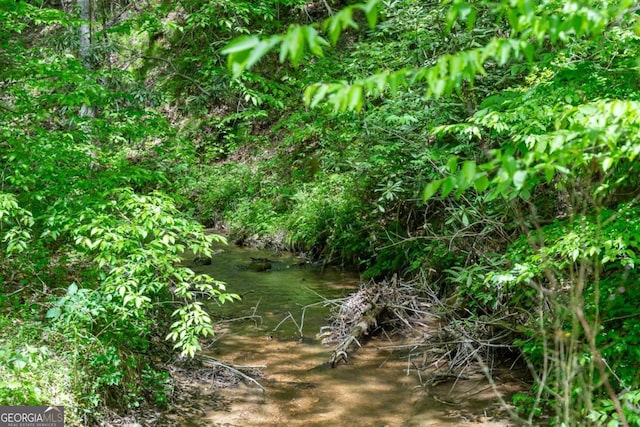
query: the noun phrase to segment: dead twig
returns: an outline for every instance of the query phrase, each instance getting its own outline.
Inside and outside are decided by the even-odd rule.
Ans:
[[[198,354],[194,357],[202,362],[206,364],[206,363],[226,369],[255,385],[264,393],[266,392],[266,389],[256,380],[240,371],[240,369],[254,369],[258,367],[239,366],[226,364],[221,362],[214,358],[206,355]]]
[[[203,88],[201,84],[194,79],[185,74],[180,72],[173,63],[173,62],[165,58],[154,56],[142,55],[141,58],[146,59],[160,61],[165,63],[169,65],[172,70],[174,74],[184,79],[189,81],[195,85],[199,90],[207,96],[211,98],[211,93],[204,88]]]

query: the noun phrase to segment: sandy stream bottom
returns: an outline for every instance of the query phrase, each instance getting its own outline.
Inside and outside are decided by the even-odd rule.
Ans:
[[[231,336],[222,343],[214,356],[220,360],[239,365],[265,365],[262,378],[256,378],[266,388],[266,394],[250,383],[241,383],[234,387],[215,390],[207,383],[191,384],[188,396],[177,400],[174,411],[163,416],[159,424],[196,427],[203,426],[398,426],[471,426],[502,427],[511,426],[506,412],[502,410],[490,385],[480,373],[431,386],[420,385],[419,376],[413,368],[407,376],[407,357],[402,358],[400,352],[393,352],[378,349],[390,343],[382,338],[373,339],[352,355],[348,364],[332,369],[325,363],[331,348],[317,344],[306,344],[257,336]],[[509,395],[520,390],[523,384],[507,369],[494,371],[494,379],[501,394],[509,401]]]

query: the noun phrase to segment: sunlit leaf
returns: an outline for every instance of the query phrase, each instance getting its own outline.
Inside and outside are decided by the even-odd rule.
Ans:
[[[433,181],[428,183],[425,187],[423,191],[423,200],[426,201],[430,199],[437,192],[441,185],[443,181],[444,180],[436,180],[438,181]]]
[[[442,184],[441,191],[441,196],[443,199],[447,196],[452,192],[456,185],[456,183],[453,177],[451,176],[450,176],[446,178]]]
[[[53,319],[59,318],[61,314],[61,310],[60,307],[52,307],[54,308],[50,308],[46,313],[46,318]]]
[[[482,192],[488,188],[489,184],[489,180],[486,174],[481,174],[483,175],[478,176],[474,182],[474,186],[475,188],[478,192]]]
[[[455,173],[457,170],[457,164],[458,166],[457,160],[457,156],[452,156],[448,158],[447,165],[446,165],[449,172],[451,173]]]
[[[221,51],[222,54],[227,55],[239,52],[248,51],[254,48],[258,44],[260,43],[260,39],[256,36],[242,36],[235,39],[225,46]]]
[[[465,178],[468,182],[472,182],[474,180],[476,172],[476,163],[473,161],[465,161],[462,166],[462,173]]]
[[[513,182],[516,189],[521,189],[526,181],[527,175],[527,171],[525,170],[520,170],[516,172],[515,173],[513,177]]]

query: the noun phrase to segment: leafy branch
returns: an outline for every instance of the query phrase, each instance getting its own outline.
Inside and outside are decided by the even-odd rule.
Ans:
[[[312,25],[291,25],[286,33],[263,38],[256,36],[245,36],[236,38],[222,49],[222,54],[228,55],[228,65],[235,79],[239,77],[245,70],[249,69],[275,48],[279,48],[279,59],[281,63],[288,59],[294,67],[298,66],[307,50],[318,57],[324,56],[324,49],[331,44],[320,35],[316,26]],[[366,3],[349,6],[342,9],[332,16],[323,21],[321,28],[327,35],[332,45],[336,44],[342,32],[349,28],[356,29],[360,27],[353,18],[354,12],[359,10],[364,13],[370,28],[375,27],[378,19],[378,4],[380,0],[370,0]]]

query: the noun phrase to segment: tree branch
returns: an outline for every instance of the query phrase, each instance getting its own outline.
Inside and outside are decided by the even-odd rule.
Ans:
[[[155,60],[163,62],[170,66],[174,74],[183,78],[189,81],[195,85],[201,92],[210,97],[211,97],[211,93],[203,87],[194,79],[180,72],[173,63],[169,60],[164,58],[153,56],[142,55],[141,58],[151,60]]]

